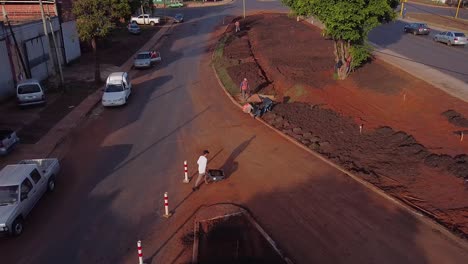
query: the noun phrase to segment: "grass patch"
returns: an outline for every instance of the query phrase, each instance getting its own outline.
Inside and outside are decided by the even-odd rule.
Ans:
[[[217,44],[214,53],[213,61],[212,62],[215,69],[216,73],[224,86],[231,95],[237,95],[239,90],[229,75],[227,69],[231,65],[230,61],[224,58],[223,54],[225,45],[230,42],[232,36],[224,36]]]
[[[290,103],[298,101],[300,99],[307,94],[307,92],[303,85],[297,84],[292,87],[285,92],[285,97],[287,98],[287,102]]]

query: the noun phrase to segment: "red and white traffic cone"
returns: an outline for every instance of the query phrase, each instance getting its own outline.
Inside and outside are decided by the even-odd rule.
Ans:
[[[187,161],[184,161],[184,178],[183,182],[185,183],[189,183],[188,174],[188,170]]]
[[[139,260],[139,264],[144,264],[143,260],[143,256],[142,251],[141,241],[139,240],[137,243],[138,254]]]
[[[171,214],[169,211],[168,195],[168,194],[166,191],[164,194],[164,200],[165,210],[165,214],[163,216],[167,218],[168,218],[172,215]]]

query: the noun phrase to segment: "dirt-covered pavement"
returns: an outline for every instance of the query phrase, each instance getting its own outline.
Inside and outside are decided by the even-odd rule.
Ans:
[[[323,38],[319,29],[304,22],[297,22],[284,15],[263,14],[249,17],[242,23],[243,31],[229,38],[224,49],[224,56],[229,66],[227,71],[234,82],[238,83],[244,77],[249,78],[252,88],[266,94],[274,94],[279,101],[288,102],[276,106],[271,114],[264,116],[265,120],[309,147],[420,211],[442,223],[449,229],[466,236],[468,232],[468,186],[463,184],[463,178],[468,176],[467,139],[461,140],[467,128],[468,106],[463,102],[398,69],[376,60],[357,70],[345,81],[333,80],[333,42]],[[232,27],[228,34],[232,34]]]

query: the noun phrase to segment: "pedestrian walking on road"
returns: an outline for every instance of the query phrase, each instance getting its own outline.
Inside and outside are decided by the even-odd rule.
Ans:
[[[236,34],[238,32],[240,32],[240,23],[241,22],[237,21],[235,23],[235,30]]]
[[[240,85],[240,89],[242,96],[243,100],[246,100],[250,95],[250,91],[248,82],[247,78],[244,78]]]
[[[199,158],[197,162],[198,166],[198,176],[195,183],[194,187],[192,189],[193,191],[197,191],[199,188],[199,184],[201,180],[205,177],[207,165],[207,157],[209,153],[209,151],[208,150],[204,150],[202,155]]]

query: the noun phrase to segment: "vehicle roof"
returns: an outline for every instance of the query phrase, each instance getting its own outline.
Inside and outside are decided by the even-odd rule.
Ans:
[[[122,81],[124,74],[127,74],[124,72],[113,72],[115,73],[111,73],[108,77],[107,82],[110,83],[120,83]]]
[[[39,80],[32,78],[30,79],[26,79],[19,82],[18,85],[31,84],[40,84]]]
[[[36,167],[36,165],[32,164],[19,164],[15,165],[8,165],[3,168],[0,172],[0,186],[4,186],[19,185]]]
[[[144,52],[139,52],[138,55],[141,54],[147,55],[150,54],[150,51],[142,51]]]

